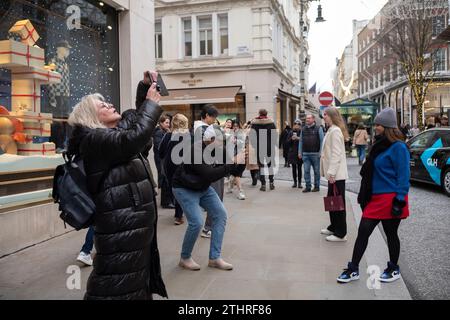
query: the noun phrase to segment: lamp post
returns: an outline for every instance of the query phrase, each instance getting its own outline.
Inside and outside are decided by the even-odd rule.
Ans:
[[[300,40],[304,41],[302,40],[307,37],[302,35],[307,32],[307,28],[303,26],[305,23],[303,19],[304,15],[304,8],[308,3],[318,1],[319,3],[318,8],[318,12],[317,17],[315,21],[317,23],[327,21],[323,18],[322,11],[322,7],[320,4],[320,0],[300,0]],[[305,85],[304,79],[302,79],[302,72],[305,73],[305,67],[308,63],[308,57],[302,58],[302,53],[301,51],[299,60],[300,68],[299,66],[300,77],[299,75],[301,91],[300,102],[300,111],[305,111],[305,97],[307,93],[307,88],[304,87]]]

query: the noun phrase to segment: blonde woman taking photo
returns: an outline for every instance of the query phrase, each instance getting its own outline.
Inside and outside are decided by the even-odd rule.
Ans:
[[[334,188],[337,186],[338,194],[343,197],[345,205],[345,182],[348,178],[347,164],[346,159],[345,142],[349,135],[344,121],[337,108],[333,107],[327,107],[324,112],[324,120],[329,128],[324,138],[323,147],[320,165],[321,176],[328,180],[328,196],[334,195]],[[346,211],[341,211],[329,212],[331,224],[328,228],[321,230],[322,234],[327,235],[326,241],[338,242],[347,241]]]

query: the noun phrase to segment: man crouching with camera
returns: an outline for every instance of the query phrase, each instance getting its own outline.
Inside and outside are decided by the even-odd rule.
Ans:
[[[152,135],[163,109],[159,106],[160,96],[155,82],[151,83],[157,76],[156,72],[146,72],[138,87],[136,99],[136,111],[126,112],[123,117],[118,113],[112,104],[106,102],[102,95],[94,94],[83,97],[75,107],[69,118],[69,124],[74,127],[68,150],[70,155],[79,155],[84,161],[88,187],[97,208],[93,223],[95,232],[94,241],[97,253],[94,259],[94,268],[88,280],[85,299],[90,300],[116,299],[120,300],[143,299],[152,299],[152,293],[167,297],[165,286],[161,276],[161,271],[157,240],[157,215],[154,188],[152,184],[149,164],[141,153],[148,152]]]

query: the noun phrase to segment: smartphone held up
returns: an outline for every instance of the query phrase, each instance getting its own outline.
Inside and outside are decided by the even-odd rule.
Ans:
[[[169,93],[163,80],[161,74],[154,72],[147,71],[146,73],[145,71],[145,80],[143,80],[149,84],[156,83],[156,87],[161,96],[169,96]]]

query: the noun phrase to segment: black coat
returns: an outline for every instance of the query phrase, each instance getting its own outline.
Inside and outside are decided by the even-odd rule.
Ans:
[[[76,127],[69,143],[69,153],[82,155],[87,176],[88,186],[97,208],[94,218],[94,242],[97,253],[94,259],[94,268],[88,280],[85,299],[93,300],[114,299],[151,299],[151,294],[156,293],[162,296],[167,296],[161,273],[159,254],[157,243],[157,216],[155,196],[149,175],[150,169],[148,162],[139,154],[148,147],[148,143],[162,112],[161,106],[147,100],[137,114],[124,118],[116,129],[91,129],[83,127]]]
[[[271,141],[277,139],[271,139],[278,136],[272,135],[273,131],[277,129],[273,120],[269,118],[255,118],[251,123],[251,128],[254,132],[256,136],[256,140],[253,136],[253,134],[250,134],[250,142],[252,146],[257,153],[257,160],[259,165],[262,165],[264,161],[261,157],[259,150],[259,147],[265,148],[262,146],[263,138],[265,138],[266,147],[267,153],[267,157],[271,159],[275,157],[275,153],[276,141]]]
[[[294,130],[289,133],[287,140],[288,140],[288,160],[290,164],[299,164],[304,163],[300,160],[298,156],[299,148],[299,141],[297,140],[292,140],[292,138],[295,131],[297,133],[297,137],[300,137],[301,131],[302,130]]]

